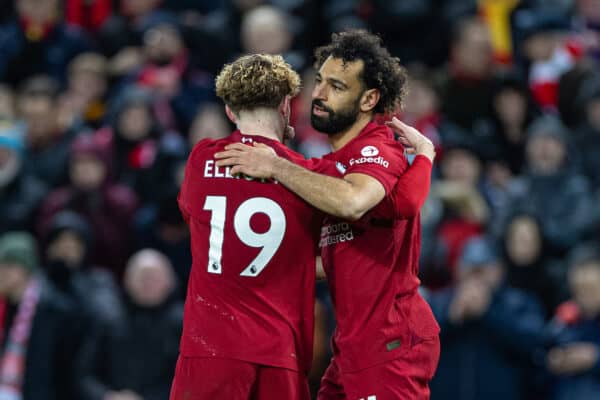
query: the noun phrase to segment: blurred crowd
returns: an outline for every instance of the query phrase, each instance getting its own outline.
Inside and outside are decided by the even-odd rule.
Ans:
[[[440,323],[442,350],[438,371],[432,383],[432,399],[536,399],[600,399],[600,0],[0,0],[0,400],[167,400],[178,348],[185,288],[191,263],[189,233],[175,203],[187,155],[197,140],[227,136],[233,129],[214,93],[214,76],[225,63],[244,53],[279,53],[302,74],[304,90],[293,102],[293,122],[297,135],[291,146],[309,158],[329,152],[327,140],[310,127],[310,93],[314,76],[312,50],[327,41],[331,32],[347,28],[366,28],[378,33],[409,70],[408,93],[398,116],[427,135],[436,144],[437,154],[430,196],[422,212],[421,289]],[[329,358],[328,340],[335,322],[325,283],[317,284],[315,359],[310,379],[314,392]]]

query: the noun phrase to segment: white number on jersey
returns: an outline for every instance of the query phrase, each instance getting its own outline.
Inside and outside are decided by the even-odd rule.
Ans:
[[[241,276],[257,277],[276,253],[284,237],[286,226],[285,214],[280,206],[272,200],[264,197],[256,197],[244,201],[235,212],[234,219],[234,230],[239,239],[249,247],[262,248],[255,259],[241,272]],[[225,196],[207,196],[204,206],[204,210],[211,211],[208,263],[208,273],[222,274],[222,252],[227,200]],[[263,213],[270,219],[270,227],[265,233],[258,233],[251,228],[250,220],[256,213]]]

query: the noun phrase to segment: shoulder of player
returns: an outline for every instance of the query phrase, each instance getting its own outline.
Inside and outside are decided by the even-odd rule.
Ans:
[[[359,139],[350,144],[350,145],[347,149],[348,154],[353,156],[374,157],[385,154],[391,156],[404,158],[404,146],[392,137],[380,135],[370,135]]]
[[[275,150],[281,158],[283,157],[292,162],[305,168],[315,172],[331,175],[336,175],[334,161],[328,159],[312,157],[314,158],[307,158],[302,154],[295,151],[287,147],[283,144],[277,144],[277,148]]]
[[[273,141],[270,143],[265,143],[272,147],[279,156],[290,160],[296,162],[296,160],[304,160],[305,158],[303,155],[295,151],[288,147],[284,144],[280,142]]]
[[[231,142],[228,138],[220,139],[211,139],[207,138],[201,140],[195,144],[190,153],[189,162],[193,162],[198,159],[203,160],[207,158],[211,158],[214,153],[222,149]]]

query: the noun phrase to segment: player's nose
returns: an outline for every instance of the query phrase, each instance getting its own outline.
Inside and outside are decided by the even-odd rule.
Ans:
[[[312,99],[315,100],[315,99],[322,100],[327,100],[326,94],[325,87],[326,86],[321,83],[317,83],[314,87],[312,93]]]

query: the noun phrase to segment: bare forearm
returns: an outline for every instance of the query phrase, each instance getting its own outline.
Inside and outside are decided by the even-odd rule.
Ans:
[[[360,218],[361,214],[357,209],[356,196],[352,183],[344,180],[327,176],[312,172],[288,161],[280,157],[277,162],[274,178],[313,206],[328,214],[341,218],[353,220]]]

